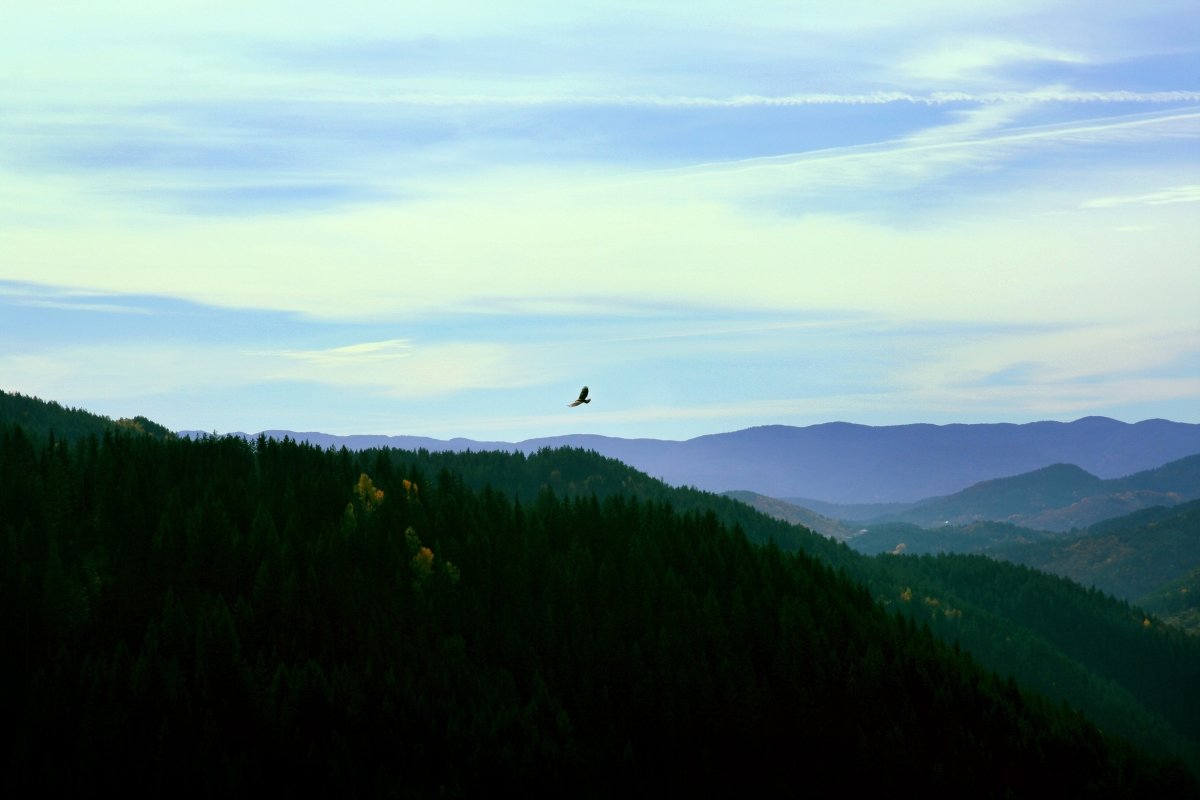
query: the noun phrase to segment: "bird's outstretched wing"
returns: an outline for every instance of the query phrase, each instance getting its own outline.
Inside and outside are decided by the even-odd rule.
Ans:
[[[578,398],[573,402],[567,405],[570,407],[575,407],[585,403],[591,403],[587,396],[589,391],[587,386],[584,386],[581,391]]]

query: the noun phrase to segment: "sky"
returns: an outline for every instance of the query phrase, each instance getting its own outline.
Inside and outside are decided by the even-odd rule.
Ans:
[[[571,433],[679,439],[767,424],[1067,421],[1090,415],[1200,422],[1200,7],[1192,0],[724,2],[121,2],[10,2],[0,34],[0,388],[119,418],[144,415],[173,429],[223,432],[277,429],[509,441]],[[566,407],[587,384],[593,403]]]

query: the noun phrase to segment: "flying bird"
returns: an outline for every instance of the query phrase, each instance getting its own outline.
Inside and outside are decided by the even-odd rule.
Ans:
[[[588,393],[588,387],[584,386],[581,391],[578,398],[573,402],[569,404],[569,407],[575,407],[585,403],[589,403],[592,401],[587,397]]]

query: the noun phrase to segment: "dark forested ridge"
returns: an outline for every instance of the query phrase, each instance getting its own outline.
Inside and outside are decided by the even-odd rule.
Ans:
[[[834,562],[862,557],[725,499],[705,509],[703,492],[659,498],[666,486],[593,455],[571,450],[522,455],[336,451],[265,439],[161,439],[117,427],[69,441],[4,424],[0,436],[0,604],[7,646],[0,650],[0,710],[11,734],[1,781],[11,797],[64,791],[189,794],[331,791],[341,796],[597,795],[768,790],[800,795],[831,784],[841,789],[923,787],[937,793],[1195,796],[1195,782],[1183,768],[1137,750],[1077,714],[981,667],[975,659],[942,642],[913,613],[885,607]],[[829,561],[784,547],[828,548]]]
[[[114,426],[133,430],[161,438],[175,436],[167,428],[142,416],[115,420],[80,409],[67,408],[58,403],[16,393],[11,393],[0,390],[0,423],[20,425],[28,435],[41,439],[50,434],[61,440],[74,441],[91,436],[102,436],[105,431]]]

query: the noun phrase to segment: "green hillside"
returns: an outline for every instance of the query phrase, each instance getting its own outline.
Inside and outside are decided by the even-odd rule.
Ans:
[[[1174,613],[1164,609],[1162,620],[1148,621],[1146,613],[1126,602],[1044,572],[968,555],[948,555],[952,548],[968,553],[1024,552],[1057,547],[1060,536],[999,523],[983,522],[930,530],[902,523],[872,525],[868,532],[848,541],[849,548],[877,558],[863,558],[816,537],[800,539],[800,546],[868,586],[879,602],[930,626],[937,635],[968,650],[989,667],[1083,710],[1107,730],[1117,731],[1161,752],[1173,752],[1200,767],[1200,643],[1161,623],[1191,620],[1187,604],[1195,601],[1184,585],[1169,599]],[[1146,523],[1160,523],[1177,515],[1171,509],[1142,510],[1129,519]],[[1183,565],[1194,559],[1195,545],[1173,534],[1167,539],[1183,549]],[[1173,559],[1152,556],[1156,549],[1148,537],[1144,545],[1148,560],[1164,566]],[[1176,530],[1170,525],[1162,525],[1162,534]],[[1120,529],[1119,519],[1105,524]],[[1128,545],[1123,553],[1139,552]]]
[[[1019,682],[1080,709],[1103,728],[1132,738],[1157,752],[1171,752],[1197,765],[1200,735],[1200,640],[1150,617],[1141,609],[1063,578],[981,556],[961,555],[899,557],[884,555],[849,572],[865,582],[885,607],[901,611],[929,626],[943,640],[956,643],[1002,675],[1013,675]]]
[[[1004,547],[992,551],[995,556],[1068,577],[1085,586],[1093,586],[1121,598],[1133,600],[1148,594],[1200,567],[1200,501],[1192,501],[1177,506],[1145,509],[1130,515],[1096,524],[1079,536],[1019,547]]]
[[[1139,605],[1160,617],[1165,621],[1195,635],[1200,635],[1200,568],[1196,568],[1177,580],[1168,583],[1138,600]]]

